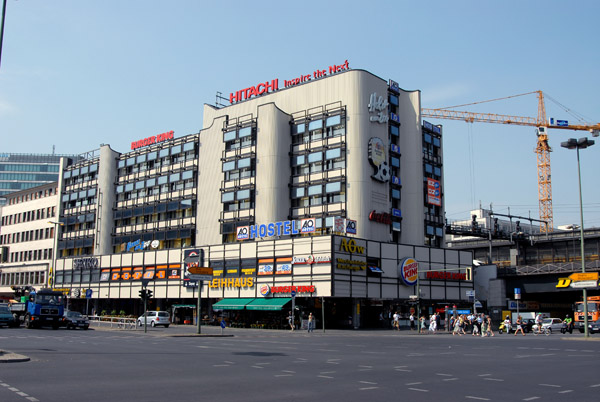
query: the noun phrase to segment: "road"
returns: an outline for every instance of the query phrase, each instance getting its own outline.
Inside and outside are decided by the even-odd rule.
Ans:
[[[62,402],[68,399],[86,401],[240,401],[386,401],[405,399],[413,401],[574,401],[600,401],[600,335],[594,335],[588,342],[580,335],[523,336],[503,335],[487,338],[443,334],[417,335],[408,331],[333,331],[321,332],[226,329],[225,333],[234,337],[194,337],[195,328],[173,326],[167,329],[149,328],[147,334],[140,330],[56,330],[0,329],[0,349],[29,356],[31,362],[0,364],[0,402]],[[203,328],[204,334],[220,334],[220,328]]]

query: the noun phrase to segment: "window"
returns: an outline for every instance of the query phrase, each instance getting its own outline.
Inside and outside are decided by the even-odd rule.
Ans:
[[[254,145],[255,137],[255,128],[251,126],[247,126],[234,130],[226,131],[223,136],[223,140],[225,144],[225,149],[228,150],[241,148],[250,146]]]

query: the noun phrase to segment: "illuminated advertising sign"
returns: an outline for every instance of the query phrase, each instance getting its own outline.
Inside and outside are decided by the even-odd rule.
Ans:
[[[431,178],[427,178],[427,183],[428,203],[437,206],[441,206],[441,195],[440,182]]]
[[[275,286],[271,287],[270,291],[274,294],[277,293],[290,293],[294,292],[301,293],[311,293],[315,292],[315,287],[316,286],[313,285],[309,286]]]
[[[271,293],[271,289],[270,285],[266,284],[262,284],[259,289],[259,293],[264,297],[266,297]]]
[[[134,150],[143,147],[162,142],[173,139],[174,137],[174,131],[170,131],[164,133],[146,138],[141,140],[135,141],[131,143],[131,149]]]
[[[398,266],[398,275],[407,286],[412,286],[416,284],[418,279],[418,263],[415,259],[411,258],[404,258]]]
[[[391,223],[391,215],[388,213],[383,212],[379,213],[375,211],[372,211],[369,215],[369,220],[372,221],[388,225],[392,224]]]
[[[279,79],[272,79],[272,80],[230,93],[229,100],[231,104],[239,102],[258,96],[274,92],[279,90]],[[313,71],[288,80],[283,80],[284,88],[290,87],[316,79],[323,78],[344,71],[349,70],[349,64],[347,59],[345,62],[339,65],[334,64],[329,66],[328,69],[317,69]]]
[[[369,118],[371,122],[383,123],[387,123],[389,121],[388,108],[389,104],[387,100],[387,96],[378,96],[376,92],[375,92],[370,95],[368,109],[370,116]]]
[[[213,281],[207,281],[209,288],[235,288],[250,287],[254,286],[254,277],[248,277],[246,278],[226,278],[220,279],[220,278],[211,280]]]
[[[366,247],[357,245],[355,240],[353,239],[347,240],[343,238],[341,240],[340,247],[339,251],[344,251],[350,253],[360,254],[364,254],[365,248]]]
[[[259,237],[260,238],[287,235],[295,235],[315,232],[316,228],[316,219],[314,218],[300,220],[300,226],[298,226],[298,221],[283,221],[265,224],[247,226],[237,227],[236,232],[236,240],[247,240]]]
[[[370,176],[374,179],[381,182],[388,182],[390,179],[390,171],[389,166],[387,160],[386,152],[383,140],[377,137],[373,137],[369,139],[368,148],[368,157],[371,164],[375,169],[374,173]]]
[[[464,280],[468,279],[466,273],[454,272],[429,271],[425,273],[427,279],[450,280]]]
[[[357,224],[356,220],[354,220],[346,219],[346,233],[356,235],[357,233]]]

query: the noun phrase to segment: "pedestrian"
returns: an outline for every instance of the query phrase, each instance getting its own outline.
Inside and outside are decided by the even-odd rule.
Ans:
[[[520,330],[522,334],[524,337],[525,335],[525,334],[523,330],[522,324],[522,317],[520,316],[518,316],[516,322],[516,326],[517,328],[514,335],[515,337]]]
[[[483,319],[482,318],[481,327],[481,337],[486,337],[487,335],[487,320]]]
[[[430,320],[429,331],[430,332],[434,334],[435,334],[436,328],[436,323],[435,314],[434,314],[430,316]]]
[[[311,312],[308,317],[308,333],[313,332],[314,328],[314,317],[312,313],[313,312]]]
[[[411,313],[409,318],[410,322],[410,328],[412,332],[415,328],[415,320],[414,313]]]
[[[458,332],[459,336],[462,336],[461,331],[461,323],[460,319],[455,319],[453,318],[454,321],[453,332],[452,331],[453,336],[457,334]]]
[[[385,327],[384,317],[383,312],[380,312],[379,317],[379,319],[380,327],[383,328]]]
[[[441,330],[441,317],[439,313],[436,313],[435,316],[435,323],[436,321],[435,330],[438,331],[436,330]]]
[[[509,334],[511,330],[512,323],[511,322],[510,317],[511,316],[507,315],[504,321],[504,328],[507,334]]]
[[[494,336],[494,332],[493,332],[491,316],[488,316],[487,319],[487,335],[492,337]]]
[[[399,330],[399,322],[400,316],[398,312],[396,311],[393,316],[393,328],[396,328],[394,329]]]
[[[421,316],[420,319],[420,328],[419,333],[424,333],[426,329],[426,321],[424,316]]]
[[[291,331],[295,330],[294,329],[294,318],[292,312],[293,311],[289,311],[288,319],[288,323],[290,327]]]

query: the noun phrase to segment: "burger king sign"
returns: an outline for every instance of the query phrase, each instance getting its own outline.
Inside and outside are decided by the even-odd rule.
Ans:
[[[417,283],[418,275],[418,263],[415,259],[411,258],[404,258],[398,266],[398,276],[401,278],[405,285],[409,286],[413,286]]]

